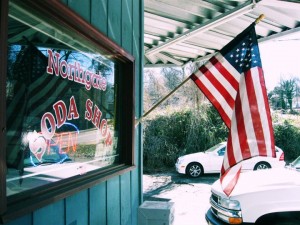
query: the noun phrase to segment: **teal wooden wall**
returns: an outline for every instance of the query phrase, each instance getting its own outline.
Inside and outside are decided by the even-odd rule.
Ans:
[[[113,178],[67,198],[37,210],[30,214],[26,215],[8,223],[10,225],[137,225],[137,213],[138,207],[142,202],[142,128],[140,124],[136,129],[135,144],[135,164],[137,167],[135,170]],[[117,43],[134,56],[136,60],[135,64],[136,82],[136,117],[138,118],[142,115],[143,81],[143,0],[63,0],[64,3],[99,30]]]

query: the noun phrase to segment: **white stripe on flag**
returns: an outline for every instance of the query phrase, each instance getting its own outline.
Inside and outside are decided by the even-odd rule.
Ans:
[[[244,125],[246,133],[247,138],[247,142],[250,150],[251,156],[254,156],[259,154],[255,133],[253,125],[253,121],[251,115],[251,111],[249,103],[248,95],[255,95],[255,93],[247,93],[247,89],[245,81],[245,76],[243,75],[241,79],[240,86],[240,94],[243,117],[244,117]],[[251,69],[251,73],[253,70],[254,69]]]
[[[225,171],[230,167],[229,164],[228,157],[227,153],[228,155],[228,150],[226,149],[223,159],[223,162],[222,167],[223,167]]]
[[[228,71],[235,79],[238,83],[240,80],[241,74],[227,61],[225,57],[224,57],[220,54],[218,54],[215,56],[218,60]]]
[[[205,76],[199,71],[202,74],[199,78],[198,74],[196,74],[201,82],[202,82],[205,87],[206,85],[206,87],[214,97],[216,102],[217,100],[229,118],[231,118],[232,114],[232,108],[228,105],[226,100],[219,91],[220,90],[216,89],[214,85],[208,80],[206,76]]]
[[[235,99],[236,98],[237,90],[235,90],[233,86],[229,83],[227,79],[225,79],[224,75],[223,75],[218,71],[214,65],[209,62],[206,65],[207,68],[214,76],[224,87],[228,92],[233,99]],[[237,82],[239,82],[238,79]]]
[[[223,190],[227,196],[229,196],[233,190],[235,185],[237,182],[239,175],[241,171],[241,167],[242,167],[241,163],[238,164],[232,167],[228,170],[226,172],[221,178],[221,185]]]
[[[253,74],[253,80],[255,91],[256,96],[259,108],[258,108],[261,119],[263,132],[267,151],[267,156],[271,156],[272,158],[272,144],[271,137],[270,138],[271,131],[269,129],[268,116],[267,116],[269,112],[267,112],[267,108],[263,97],[262,87],[260,84],[259,74],[258,70],[254,69],[253,70],[255,74]]]
[[[230,132],[231,136],[232,148],[234,158],[236,162],[237,163],[243,160],[241,152],[240,144],[239,139],[239,134],[237,126],[236,115],[235,111],[233,114],[231,127]],[[229,168],[231,166],[233,166],[229,164]]]

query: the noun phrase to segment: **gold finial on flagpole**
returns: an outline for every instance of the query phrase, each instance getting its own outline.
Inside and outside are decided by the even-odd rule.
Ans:
[[[266,17],[264,16],[266,15],[262,14],[255,20],[255,24],[257,24],[262,20]]]

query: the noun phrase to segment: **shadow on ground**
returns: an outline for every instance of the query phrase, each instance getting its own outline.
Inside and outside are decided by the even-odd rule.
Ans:
[[[205,174],[198,178],[191,178],[187,176],[182,174],[178,174],[177,172],[165,172],[167,173],[145,174],[144,177],[144,183],[143,181],[144,186],[143,191],[144,189],[144,200],[159,201],[170,201],[170,199],[167,199],[155,197],[161,193],[170,191],[174,190],[180,186],[189,186],[191,187],[196,185],[197,184],[205,184],[210,185],[214,182],[219,178],[219,174],[208,174],[210,175]]]

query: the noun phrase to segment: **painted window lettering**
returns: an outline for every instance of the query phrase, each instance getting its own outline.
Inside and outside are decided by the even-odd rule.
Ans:
[[[53,74],[53,69],[56,76],[60,76],[65,79],[68,78],[68,80],[76,82],[85,85],[86,89],[90,91],[91,87],[104,91],[105,91],[107,86],[107,82],[105,78],[100,74],[102,73],[98,74],[92,72],[88,70],[84,70],[79,62],[75,62],[74,64],[68,63],[64,60],[59,60],[61,59],[61,55],[57,52],[53,53],[54,52],[50,49],[47,50],[49,56],[48,59],[47,73],[49,74]]]
[[[10,172],[15,168],[20,170],[19,176],[23,179],[30,179],[34,177],[39,181],[36,185],[41,186],[47,183],[95,170],[118,163],[119,155],[116,117],[114,81],[114,63],[109,61],[103,62],[103,56],[91,58],[87,54],[70,50],[39,48],[32,45],[24,46],[13,46],[12,57],[18,59],[14,66],[13,75],[21,78],[9,84],[12,85],[8,101],[8,156],[9,162],[8,167]],[[7,181],[9,187],[15,187],[17,179],[12,172]],[[30,188],[23,185],[20,191]],[[8,188],[8,195],[15,193]],[[65,173],[56,173],[62,169]],[[62,167],[53,167],[58,164]],[[46,180],[43,176],[49,176]]]
[[[0,209],[3,214],[0,220],[5,222],[22,214],[30,213],[37,209],[60,199],[64,199],[87,188],[134,169],[134,133],[135,97],[134,93],[136,82],[134,81],[135,57],[104,34],[100,33],[89,24],[62,4],[58,3],[54,11],[52,3],[29,1],[3,1],[3,28],[7,31],[7,35],[2,39],[5,55],[1,58],[3,62],[3,91],[2,112],[4,116],[1,123],[6,130],[2,134],[2,160],[3,174],[1,193],[2,200]]]
[[[60,128],[66,121],[67,120],[78,119],[79,115],[74,97],[73,95],[70,99],[69,110],[67,110],[67,107],[64,101],[60,100],[53,105],[53,108],[55,112],[55,116],[50,112],[46,112],[43,116],[41,120],[41,129],[42,133],[46,139],[51,139],[53,136],[55,132],[56,128]],[[47,120],[49,123],[50,127],[47,126]]]
[[[67,107],[64,101],[60,100],[53,105],[53,108],[55,112],[54,116],[51,112],[46,112],[43,116],[41,120],[41,131],[46,140],[50,140],[54,136],[56,129],[60,128],[67,120],[78,119],[80,118],[74,97],[73,95],[70,99],[69,110],[67,110]],[[92,122],[97,129],[100,130],[100,133],[103,137],[109,139],[105,141],[106,144],[111,145],[111,137],[109,129],[107,123],[107,119],[101,119],[102,113],[100,109],[95,104],[92,111],[93,103],[90,99],[87,99],[86,106],[85,119]]]

